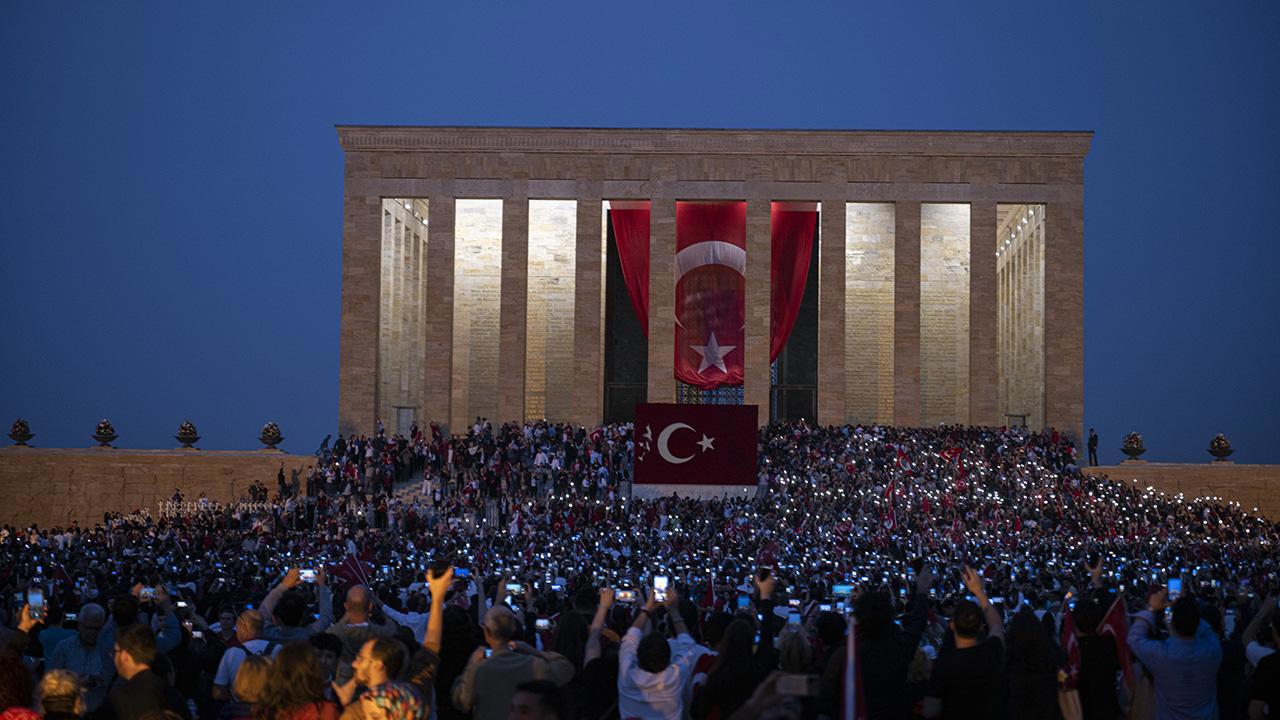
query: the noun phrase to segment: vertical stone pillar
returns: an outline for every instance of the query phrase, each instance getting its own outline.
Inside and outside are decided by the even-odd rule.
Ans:
[[[771,200],[751,198],[746,203],[746,245],[744,359],[744,404],[759,406],[758,421],[762,426],[770,421],[771,379],[770,356],[771,314]]]
[[[997,425],[998,403],[997,328],[998,318],[997,293],[997,258],[995,252],[997,245],[997,210],[994,201],[973,202],[970,207],[969,386],[969,424],[986,426]]]
[[[346,435],[372,432],[376,411],[381,280],[381,256],[382,202],[380,197],[353,196],[345,193],[343,216],[341,336],[340,341],[339,432]]]
[[[648,330],[648,403],[672,403],[675,398],[674,360],[674,306],[676,225],[675,220],[675,199],[668,197],[654,197],[651,202],[650,231],[649,304]]]
[[[1046,204],[1044,266],[1052,271],[1044,273],[1044,302],[1045,424],[1068,434],[1079,444],[1083,437],[1084,370],[1083,325],[1084,289],[1083,272],[1084,208],[1082,197],[1079,202]]]
[[[917,200],[900,200],[895,203],[894,300],[894,424],[900,426],[919,426],[921,414],[921,390],[920,383],[921,341],[920,337],[921,317],[921,203]]]
[[[603,268],[602,257],[602,201],[599,183],[580,183],[577,204],[574,301],[574,379],[570,421],[590,427],[600,422],[602,413],[602,383],[603,363],[601,339],[603,330],[602,311]]]
[[[455,200],[451,183],[441,193],[428,198],[428,232],[426,252],[426,270],[424,322],[425,352],[423,367],[423,407],[421,413],[424,428],[433,420],[448,428],[451,422],[451,404],[452,382],[455,228]]]
[[[511,190],[503,203],[501,254],[500,330],[498,380],[498,418],[490,418],[495,426],[501,422],[524,420],[525,396],[525,363],[527,342],[528,256],[528,187],[527,178],[513,180]]]
[[[818,383],[817,416],[818,423],[824,425],[843,424],[846,419],[846,382],[845,378],[846,332],[846,203],[843,193],[827,192],[822,199],[820,213],[818,340]]]

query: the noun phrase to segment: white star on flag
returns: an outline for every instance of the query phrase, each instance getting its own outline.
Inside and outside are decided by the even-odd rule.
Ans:
[[[713,331],[707,344],[703,346],[689,346],[702,357],[698,372],[701,373],[714,364],[722,372],[727,372],[727,368],[723,358],[737,346],[720,346]]]
[[[713,447],[714,437],[709,437],[703,434],[700,440],[696,444],[702,447],[702,451],[705,452],[714,449]]]

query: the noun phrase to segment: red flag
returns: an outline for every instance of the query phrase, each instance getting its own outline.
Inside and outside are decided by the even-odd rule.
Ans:
[[[948,447],[941,452],[940,454],[942,458],[950,462],[955,462],[961,455],[963,451],[961,447]]]
[[[896,460],[897,466],[909,472],[912,466],[910,459],[907,454],[903,449],[899,448],[897,451]]]
[[[1064,604],[1062,608],[1063,618],[1061,644],[1067,655],[1067,666],[1065,670],[1066,677],[1062,685],[1067,689],[1074,689],[1078,688],[1079,673],[1081,664],[1081,654],[1074,622],[1073,612]]]
[[[752,486],[756,484],[757,456],[757,405],[637,404],[636,409],[635,438],[635,483],[639,485],[670,484],[725,485]]]
[[[1099,624],[1097,629],[1098,635],[1111,634],[1116,644],[1118,658],[1123,671],[1126,685],[1131,692],[1135,686],[1131,657],[1127,642],[1127,637],[1129,628],[1128,617],[1121,596],[1117,596]]]
[[[340,564],[329,568],[329,574],[340,579],[346,584],[353,585],[357,584],[368,585],[369,579],[373,574],[373,567],[349,553]]]
[[[676,208],[675,375],[682,382],[708,390],[724,385],[737,386],[743,383],[744,352],[746,251],[745,246],[746,207],[745,202],[678,202]]]
[[[842,707],[841,715],[843,720],[863,720],[867,717],[864,699],[862,681],[860,670],[857,666],[857,620],[851,616],[850,624],[846,640],[844,672],[841,685]]]

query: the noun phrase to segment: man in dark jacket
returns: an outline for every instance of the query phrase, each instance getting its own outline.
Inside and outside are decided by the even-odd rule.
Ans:
[[[156,641],[152,631],[140,622],[122,629],[115,639],[114,662],[118,674],[125,682],[110,692],[109,703],[103,707],[114,720],[137,720],[154,711],[171,711],[188,720],[191,716],[186,703],[179,693],[150,668],[156,657]]]

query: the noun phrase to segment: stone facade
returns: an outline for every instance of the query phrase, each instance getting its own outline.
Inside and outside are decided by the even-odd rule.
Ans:
[[[1216,497],[1239,503],[1246,512],[1255,512],[1274,522],[1280,522],[1280,465],[1253,465],[1213,462],[1198,464],[1148,463],[1147,462],[1085,468],[1086,474],[1103,475],[1112,480],[1136,484],[1140,487],[1150,487],[1170,495],[1181,493],[1188,498],[1205,497]]]
[[[746,396],[768,419],[768,263],[752,263],[768,254],[768,206],[771,201],[819,201],[824,209],[820,220],[818,410],[820,423],[873,419],[911,425],[927,422],[997,422],[1001,338],[997,329],[996,204],[1044,206],[1044,328],[1043,423],[1080,435],[1083,410],[1083,164],[1091,139],[1090,133],[908,132],[570,129],[342,126],[337,129],[345,155],[342,342],[339,410],[341,430],[367,432],[382,411],[376,398],[386,373],[422,372],[422,419],[468,422],[478,414],[499,421],[539,415],[589,424],[601,419],[603,364],[602,200],[651,200],[648,399],[672,401],[675,202],[682,200],[745,200],[748,210]],[[378,342],[384,283],[398,281],[380,273],[381,206],[384,198],[426,198],[431,213],[421,271],[425,312],[421,327],[425,359],[383,359],[391,350]],[[851,272],[848,202],[893,206],[891,251],[876,259],[892,263],[892,311],[886,308],[883,274],[872,280]],[[553,274],[531,249],[530,200],[576,200],[573,261]],[[461,216],[465,200],[501,200],[498,237],[484,236],[499,254],[481,273],[466,256],[473,218]],[[931,254],[928,208],[936,203],[965,207],[964,227],[941,234],[971,258],[961,275],[939,281],[933,268],[938,258],[953,276],[962,268],[955,253]],[[542,307],[565,306],[572,286],[572,311],[562,318],[572,331],[538,320]],[[867,283],[879,283],[875,301],[864,309]],[[571,346],[573,358],[562,368],[554,355]],[[558,388],[566,368],[572,367],[571,388]],[[859,343],[872,326],[881,333],[873,343]],[[403,282],[415,282],[412,254]],[[937,282],[952,283],[940,303]]]
[[[202,491],[213,501],[228,502],[246,498],[248,486],[259,480],[274,494],[278,470],[283,466],[288,481],[297,471],[300,487],[305,490],[306,471],[315,464],[315,457],[289,455],[276,451],[241,451],[171,450],[0,448],[0,524],[52,526],[65,526],[74,521],[83,527],[101,523],[105,512],[131,512],[145,507],[157,514],[161,502],[171,499],[176,488],[181,489],[186,500],[195,500]]]

